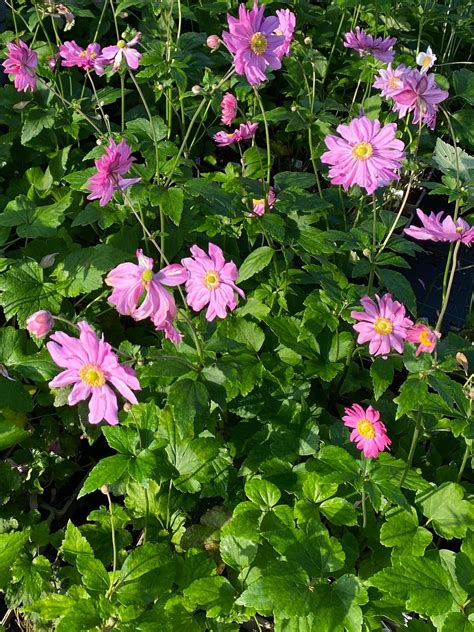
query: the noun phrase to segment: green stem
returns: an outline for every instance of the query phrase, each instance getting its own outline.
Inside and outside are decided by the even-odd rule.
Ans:
[[[362,467],[362,482],[361,499],[363,519],[362,528],[366,529],[367,521],[366,500],[365,483],[367,463],[366,457],[363,455],[361,455]]]
[[[260,109],[263,119],[265,130],[266,143],[267,165],[267,175],[266,179],[267,187],[267,195],[270,184],[271,178],[271,156],[270,139],[269,128],[264,106],[258,90],[254,86],[254,93]]]
[[[458,484],[461,481],[468,459],[470,455],[471,449],[469,445],[466,445],[466,448],[463,457],[461,465],[459,469],[457,480]]]
[[[421,407],[417,414],[415,421],[415,425],[413,433],[412,440],[410,448],[406,465],[399,483],[399,487],[401,488],[407,476],[413,461],[413,459],[417,444],[421,428],[421,423],[422,409]]]
[[[117,552],[115,532],[115,527],[113,511],[113,506],[108,488],[105,492],[108,500],[109,509],[111,525],[111,531],[113,554],[113,561],[112,576],[110,581],[110,585],[106,596],[110,599],[113,592],[115,581],[117,565]]]
[[[125,80],[123,75],[120,75],[121,93],[121,131],[123,134],[125,127]]]
[[[436,325],[435,330],[440,331],[445,314],[449,301],[457,265],[457,258],[460,246],[462,242],[458,239],[454,247],[450,274],[446,290],[443,296],[443,300],[441,309]]]
[[[321,83],[321,87],[324,86],[328,73],[329,68],[335,51],[336,45],[340,44],[339,39],[345,17],[345,12],[346,14],[345,8],[342,13],[341,17],[333,43],[328,59],[324,75]]]
[[[141,89],[133,73],[129,70],[129,74],[135,86],[140,97],[148,117],[150,123],[151,131],[152,136],[155,149],[155,159],[156,163],[155,168],[155,182],[158,182],[160,169],[159,166],[159,159],[158,142],[156,137],[156,133],[151,112],[147,102]]]

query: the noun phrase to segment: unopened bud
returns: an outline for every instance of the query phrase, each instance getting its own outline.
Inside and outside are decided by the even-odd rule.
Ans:
[[[292,112],[296,112],[298,110],[298,106],[295,104],[291,106],[291,110]]]
[[[370,249],[366,248],[367,249],[364,249],[362,253],[366,258],[370,258],[371,254],[371,253]]]
[[[132,407],[132,405],[130,403],[126,402],[123,407],[124,412],[129,413],[131,411]]]
[[[212,50],[217,50],[220,44],[220,40],[218,36],[214,34],[213,34],[209,36],[208,37],[206,41],[207,46]]]
[[[108,495],[109,491],[109,486],[105,484],[100,487],[100,490],[104,495]]]
[[[100,146],[104,143],[102,143],[102,139],[98,138],[97,140],[96,138],[96,145]]]
[[[202,87],[198,85],[194,85],[191,89],[191,91],[194,95],[198,95],[202,93]]]
[[[455,357],[456,361],[462,368],[467,376],[468,374],[468,361],[466,356],[462,352],[458,352]]]
[[[307,46],[311,46],[312,44],[312,38],[309,36],[308,36],[304,38],[304,44]]]
[[[48,255],[46,255],[41,259],[39,264],[41,268],[45,269],[54,265],[56,256],[56,255],[60,253],[52,253]]]

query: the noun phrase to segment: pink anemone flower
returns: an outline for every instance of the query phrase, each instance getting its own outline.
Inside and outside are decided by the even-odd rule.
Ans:
[[[59,47],[59,56],[62,58],[61,65],[65,67],[77,67],[87,71],[94,70],[99,77],[104,73],[103,62],[101,55],[101,48],[99,44],[95,43],[91,43],[84,49],[77,45],[74,40],[63,43]]]
[[[6,74],[14,76],[14,83],[15,89],[19,92],[26,92],[28,89],[34,91],[36,87],[36,69],[38,62],[38,58],[37,53],[30,49],[26,43],[19,39],[17,43],[11,42],[7,43],[8,53],[8,57],[2,64]]]
[[[449,242],[460,241],[469,247],[474,241],[474,227],[471,227],[464,219],[458,218],[455,222],[451,216],[446,216],[443,220],[444,213],[440,212],[436,214],[432,212],[429,216],[423,213],[422,209],[417,209],[417,214],[422,224],[422,227],[411,226],[404,229],[405,234],[419,240],[428,240],[442,242]]]
[[[433,74],[422,74],[418,69],[411,69],[403,75],[403,87],[397,92],[390,95],[394,101],[393,111],[398,112],[399,118],[403,118],[409,112],[413,112],[413,123],[416,124],[421,121],[426,124],[429,128],[434,129],[436,120],[436,116],[438,108],[438,104],[448,98],[449,92],[438,88]]]
[[[360,56],[366,54],[370,54],[380,61],[387,63],[392,62],[396,53],[392,48],[398,40],[394,37],[381,38],[380,36],[375,38],[357,26],[354,31],[349,32],[344,35],[344,47],[356,50]]]
[[[109,272],[105,280],[106,285],[114,288],[108,302],[115,306],[118,312],[123,315],[128,315],[138,321],[147,318],[152,318],[155,325],[164,321],[169,317],[170,311],[175,314],[175,305],[173,295],[163,286],[174,286],[184,283],[188,277],[187,271],[179,264],[171,264],[156,273],[152,272],[154,262],[152,258],[144,256],[142,250],[138,249],[136,253],[138,264],[127,262],[120,264]]]
[[[351,317],[358,321],[353,327],[359,333],[357,341],[360,345],[369,341],[369,354],[376,356],[386,357],[392,348],[399,353],[403,353],[404,342],[407,336],[407,329],[413,326],[413,322],[406,316],[405,306],[392,298],[391,294],[387,293],[381,297],[376,296],[376,302],[367,296],[360,299],[365,311],[351,311]]]
[[[99,339],[94,331],[87,322],[83,321],[78,324],[80,332],[79,338],[73,337],[61,332],[55,332],[46,346],[54,362],[60,367],[66,369],[60,373],[49,383],[49,387],[58,388],[74,385],[68,397],[68,404],[72,406],[89,397],[89,423],[96,424],[103,420],[112,425],[118,424],[118,414],[117,397],[112,386],[130,403],[136,404],[137,400],[133,391],[140,390],[140,385],[133,370],[119,363],[117,355],[103,338]]]
[[[379,120],[369,120],[365,115],[352,120],[348,125],[338,125],[337,130],[341,137],[331,135],[325,136],[325,143],[329,151],[325,152],[321,157],[322,162],[331,165],[329,172],[330,179],[332,184],[341,184],[346,190],[351,186],[356,184],[366,189],[367,193],[371,194],[379,187],[387,185],[391,181],[400,178],[396,171],[401,167],[401,162],[404,158],[404,143],[395,137],[397,129],[395,123],[387,124],[382,128]]]
[[[227,314],[227,308],[232,311],[237,307],[236,293],[245,298],[244,292],[234,284],[240,274],[234,262],[226,262],[221,248],[209,242],[208,254],[196,245],[191,247],[192,257],[185,258],[181,261],[189,274],[185,287],[187,294],[186,300],[189,306],[195,311],[200,311],[207,304],[206,320],[211,321],[216,317],[225,318]]]
[[[223,96],[221,103],[221,109],[222,115],[221,120],[224,125],[231,125],[236,116],[237,112],[237,100],[232,93],[227,92]]]
[[[222,37],[227,47],[233,56],[233,60],[236,72],[240,75],[245,75],[250,85],[257,85],[266,80],[265,71],[267,66],[275,70],[281,69],[281,60],[277,51],[285,42],[285,36],[274,34],[280,27],[279,19],[275,16],[264,18],[264,6],[259,8],[256,0],[252,8],[249,12],[243,3],[239,5],[239,19],[235,18],[229,15],[227,17],[229,32],[223,32]]]
[[[441,336],[440,332],[432,330],[432,329],[423,323],[419,323],[408,329],[406,340],[419,345],[416,351],[416,356],[419,356],[423,352],[433,353]]]
[[[252,199],[252,210],[251,215],[263,216],[265,213],[267,208],[269,209],[273,207],[276,199],[276,195],[274,190],[271,186],[269,189],[267,198]]]
[[[233,132],[228,133],[224,131],[217,132],[213,137],[214,141],[220,146],[224,146],[229,145],[235,142],[239,142],[244,140],[248,140],[254,137],[259,123],[252,123],[248,122],[240,124],[239,128],[232,131]]]
[[[87,199],[89,200],[100,199],[99,206],[105,206],[112,198],[115,191],[118,190],[122,191],[131,185],[139,182],[142,178],[122,178],[128,172],[135,158],[131,156],[131,149],[123,138],[118,145],[112,138],[105,150],[105,154],[95,161],[97,172],[87,180],[87,188],[91,192]]]
[[[361,450],[366,458],[377,458],[379,453],[391,445],[391,441],[387,435],[385,425],[380,420],[380,413],[370,405],[366,410],[358,404],[353,404],[353,406],[344,408],[345,415],[342,418],[345,426],[353,429],[350,435],[350,440],[355,442],[358,449]]]
[[[113,70],[114,72],[118,71],[124,59],[125,59],[126,64],[130,69],[135,70],[138,68],[142,55],[134,48],[139,42],[141,38],[141,33],[137,32],[133,39],[128,42],[122,39],[118,41],[116,45],[105,47],[102,51],[102,59],[105,64],[113,64]]]
[[[401,64],[394,69],[389,63],[386,69],[380,69],[373,86],[381,91],[381,96],[386,97],[392,97],[393,94],[403,89],[403,76],[409,69],[403,64]]]
[[[183,338],[183,336],[173,324],[177,314],[177,308],[173,298],[169,301],[168,310],[164,318],[157,318],[158,312],[152,319],[155,326],[158,331],[163,331],[165,338],[166,338],[176,344],[179,344]]]
[[[293,34],[296,26],[296,17],[294,13],[288,9],[276,10],[276,15],[279,21],[279,25],[275,32],[276,35],[283,35],[285,39],[283,44],[279,47],[275,51],[280,58],[289,55],[291,43],[293,38]]]

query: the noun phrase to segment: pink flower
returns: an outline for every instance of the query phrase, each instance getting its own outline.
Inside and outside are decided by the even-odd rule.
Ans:
[[[423,352],[433,353],[436,347],[437,343],[441,336],[440,332],[434,331],[429,327],[423,323],[419,323],[410,328],[407,333],[406,340],[419,345],[416,352],[416,356],[419,356]]]
[[[206,43],[209,48],[214,52],[219,47],[220,43],[220,39],[217,35],[213,34],[207,37]]]
[[[276,199],[276,196],[273,188],[271,186],[269,189],[267,200],[264,198],[256,199],[252,199],[252,215],[256,215],[261,216],[265,214],[267,208],[272,208]],[[265,205],[265,200],[267,203]]]
[[[54,71],[60,58],[59,53],[55,53],[55,54],[48,55],[46,58],[47,64],[50,69],[50,70]]]
[[[377,303],[367,296],[360,299],[365,311],[352,311],[350,316],[359,322],[352,327],[359,333],[357,341],[360,345],[369,341],[369,354],[376,356],[386,356],[392,348],[399,353],[403,352],[404,341],[407,336],[407,329],[413,326],[413,322],[407,317],[404,305],[392,299],[391,294],[387,293],[381,297],[376,296]]]
[[[225,146],[230,144],[234,142],[239,142],[243,140],[248,140],[254,137],[256,131],[258,127],[258,123],[252,123],[248,122],[244,124],[240,124],[239,128],[234,130],[230,133],[223,131],[217,132],[213,137],[214,141],[220,146]]]
[[[275,50],[280,59],[284,56],[289,55],[290,51],[290,46],[293,38],[293,34],[296,26],[296,15],[288,9],[284,9],[275,11],[279,21],[279,25],[275,32],[276,35],[283,35],[285,39],[283,44]]]
[[[398,170],[404,157],[404,145],[402,141],[395,138],[396,125],[392,123],[385,125],[382,129],[379,120],[369,120],[365,115],[352,120],[348,125],[338,125],[337,130],[341,137],[330,135],[326,136],[325,143],[329,150],[320,157],[322,162],[331,165],[329,173],[332,184],[341,184],[346,191],[350,186],[357,184],[366,189],[369,194],[374,192],[379,187],[384,186],[394,179],[399,179]]]
[[[139,182],[142,178],[122,178],[123,175],[128,172],[135,158],[131,157],[131,149],[123,138],[118,145],[111,139],[108,146],[105,149],[106,153],[94,162],[97,169],[97,173],[90,177],[87,182],[87,188],[91,192],[87,199],[89,200],[100,199],[99,206],[104,206],[112,199],[114,191],[118,190],[122,191],[132,184]]]
[[[386,433],[386,427],[380,420],[380,413],[370,405],[365,411],[358,403],[349,408],[347,406],[344,410],[345,414],[342,418],[345,426],[353,429],[350,435],[350,440],[355,441],[358,449],[362,451],[365,457],[370,457],[377,458],[379,453],[391,445],[391,441]]]
[[[415,239],[448,242],[460,241],[469,247],[474,241],[474,227],[471,227],[464,219],[458,218],[455,223],[451,216],[447,216],[443,219],[443,211],[437,214],[431,213],[428,217],[421,209],[417,209],[417,213],[418,217],[422,223],[423,227],[412,226],[404,229],[404,232]]]
[[[55,333],[46,345],[53,360],[58,366],[65,369],[49,383],[50,387],[59,388],[74,385],[68,397],[68,404],[72,406],[89,397],[89,423],[96,424],[103,420],[115,426],[118,422],[117,396],[109,383],[130,403],[137,404],[137,399],[132,391],[140,389],[140,385],[133,370],[119,363],[117,355],[113,351],[110,345],[104,341],[103,336],[100,340],[87,322],[83,321],[79,323],[80,334],[79,339],[60,332]]]
[[[182,260],[183,266],[188,270],[189,276],[185,287],[187,294],[187,303],[195,311],[200,311],[205,305],[209,305],[206,314],[206,319],[211,322],[216,317],[225,318],[227,314],[226,308],[234,310],[237,304],[235,293],[238,293],[241,297],[245,297],[244,292],[234,284],[239,274],[236,265],[231,261],[226,263],[221,248],[209,242],[208,250],[209,256],[200,248],[196,244],[190,248],[193,256]]]
[[[364,30],[357,26],[354,31],[349,32],[344,35],[344,47],[356,50],[361,56],[364,54],[370,54],[380,61],[387,63],[393,62],[395,54],[392,48],[398,40],[394,37],[389,37],[385,38],[379,37],[375,38],[371,35],[366,33]]]
[[[116,307],[117,311],[123,315],[131,315],[136,321],[151,317],[155,325],[164,321],[169,317],[170,310],[175,314],[175,307],[173,295],[164,286],[174,286],[184,283],[187,279],[188,275],[185,269],[179,264],[170,264],[155,274],[153,270],[153,258],[144,256],[142,250],[138,249],[136,253],[139,265],[128,262],[120,264],[109,272],[105,280],[106,284],[115,289],[107,301]]]
[[[26,43],[18,39],[18,43],[7,43],[8,53],[8,57],[2,64],[6,74],[14,75],[14,85],[17,91],[21,92],[25,92],[29,89],[34,92],[36,85],[36,69],[38,62],[37,53],[31,50]]]
[[[403,75],[403,86],[401,90],[390,95],[394,101],[393,111],[398,112],[399,118],[403,118],[409,112],[413,111],[413,123],[417,124],[420,120],[433,130],[435,126],[438,104],[448,98],[449,94],[447,91],[438,88],[433,74],[422,74],[416,69],[411,69]]]
[[[386,97],[391,97],[396,92],[403,89],[403,77],[407,70],[409,71],[406,66],[402,64],[393,69],[390,63],[386,69],[380,69],[378,72],[378,76],[372,86],[382,91],[381,92],[381,96]]]
[[[228,92],[223,95],[221,103],[221,109],[222,115],[221,120],[224,125],[231,125],[236,116],[237,112],[237,100],[233,94]]]
[[[48,311],[44,310],[40,310],[32,314],[26,321],[26,328],[29,332],[37,337],[42,337],[50,332],[54,325],[54,320],[52,314]]]
[[[113,71],[119,70],[123,59],[125,59],[126,65],[134,71],[138,68],[141,58],[141,53],[134,49],[141,39],[141,33],[139,31],[131,41],[127,42],[123,39],[119,40],[115,46],[105,47],[102,51],[102,57],[105,64],[113,64]]]
[[[103,61],[101,54],[101,48],[99,44],[95,43],[89,44],[85,50],[77,45],[75,41],[69,41],[59,45],[59,54],[62,59],[61,63],[63,67],[77,67],[87,71],[94,70],[98,76],[104,74]]]
[[[437,58],[437,57],[433,52],[429,45],[426,52],[421,52],[417,55],[416,60],[417,65],[421,66],[420,73],[424,73],[428,71],[434,64]]]
[[[257,85],[266,79],[265,70],[268,65],[275,70],[281,69],[281,61],[277,50],[285,43],[285,36],[273,34],[279,27],[279,19],[275,16],[264,18],[264,6],[259,8],[256,0],[252,8],[249,12],[243,3],[239,5],[239,19],[227,16],[229,32],[223,32],[222,37],[232,55],[236,72],[240,75],[245,75],[250,85]]]
[[[175,305],[174,299],[170,301],[168,307],[168,311],[164,319],[152,318],[153,322],[155,325],[156,329],[163,332],[166,338],[176,344],[180,343],[183,337],[183,335],[174,327],[173,322],[176,316],[177,312],[176,304]]]

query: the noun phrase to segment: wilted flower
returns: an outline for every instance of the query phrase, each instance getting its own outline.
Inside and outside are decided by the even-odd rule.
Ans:
[[[449,94],[447,91],[438,88],[433,74],[422,74],[416,69],[411,69],[403,75],[403,86],[401,90],[390,95],[394,101],[393,111],[398,112],[399,118],[403,118],[409,112],[413,111],[413,123],[417,124],[420,120],[433,130],[435,126],[438,104],[448,98]]]
[[[406,316],[405,306],[392,298],[391,294],[387,293],[381,297],[376,296],[376,302],[367,296],[360,299],[365,311],[352,311],[350,316],[359,322],[352,326],[359,333],[357,341],[360,345],[369,341],[369,354],[376,356],[386,356],[392,348],[399,353],[403,352],[404,341],[407,336],[407,329],[413,326],[413,322]]]
[[[421,52],[417,55],[416,60],[417,65],[421,66],[420,73],[424,73],[428,71],[434,64],[437,58],[429,45],[426,52]]]
[[[168,311],[165,316],[165,318],[157,318],[158,312],[152,320],[157,330],[163,331],[165,337],[174,343],[179,344],[184,336],[174,327],[173,323],[177,313],[177,308],[174,299],[169,301],[168,307]]]
[[[34,91],[36,87],[36,69],[38,62],[37,53],[30,49],[26,43],[19,39],[17,43],[7,43],[8,53],[7,59],[2,64],[6,74],[14,75],[14,85],[17,91],[21,91],[25,92],[29,89]]]
[[[256,199],[252,199],[252,213],[250,214],[261,216],[266,212],[266,208],[272,208],[276,199],[275,190],[270,186],[268,193],[267,199],[263,198]]]
[[[114,426],[118,423],[118,416],[117,397],[109,383],[128,401],[133,404],[138,403],[133,391],[140,390],[140,385],[132,368],[120,364],[116,355],[109,344],[104,341],[103,336],[100,340],[87,322],[83,321],[78,324],[80,332],[79,339],[60,332],[55,333],[46,346],[54,362],[60,367],[65,369],[49,383],[49,387],[58,388],[74,385],[68,397],[68,404],[72,406],[89,397],[89,423],[96,424],[103,420]]]
[[[135,158],[131,157],[131,149],[123,138],[118,145],[112,138],[105,149],[106,153],[94,162],[98,173],[90,177],[87,182],[87,187],[91,194],[86,198],[89,200],[100,199],[99,206],[104,206],[112,199],[114,191],[118,190],[122,191],[132,184],[139,182],[142,178],[122,178],[122,176],[128,172]]]
[[[418,323],[409,329],[405,340],[419,345],[416,352],[416,356],[419,356],[421,352],[433,353],[436,347],[438,341],[441,336],[440,332],[434,331],[426,325],[422,323]]]
[[[98,76],[104,74],[103,61],[101,54],[101,48],[99,44],[95,43],[90,43],[85,49],[81,48],[74,40],[62,43],[59,47],[59,54],[62,59],[61,66],[68,67],[77,67],[87,71],[94,70]]]
[[[42,337],[46,335],[51,331],[54,326],[54,320],[52,315],[49,311],[41,310],[34,313],[27,318],[26,323],[26,328],[29,332],[37,337]]]
[[[391,97],[394,93],[403,89],[403,76],[409,69],[403,63],[395,68],[395,70],[389,63],[386,69],[381,69],[378,71],[378,75],[373,85],[377,89],[381,90],[381,96],[386,97]]]
[[[228,308],[233,311],[237,306],[236,293],[245,298],[244,292],[234,284],[239,274],[236,264],[231,261],[226,263],[221,248],[209,242],[208,251],[209,255],[196,245],[191,247],[192,257],[184,258],[181,263],[188,270],[189,276],[185,286],[187,294],[186,299],[189,306],[195,311],[199,311],[207,304],[206,320],[211,321],[216,317],[226,318]]]
[[[139,42],[141,38],[141,33],[137,32],[133,39],[128,42],[122,39],[118,41],[116,45],[107,47],[102,50],[102,57],[105,64],[113,64],[113,70],[115,71],[119,70],[123,59],[125,59],[126,64],[130,69],[135,70],[138,68],[141,58],[141,54],[134,48]]]
[[[224,125],[231,125],[236,116],[237,112],[237,100],[232,93],[227,92],[223,96],[221,103],[221,111],[222,113],[221,120]]]
[[[341,137],[331,135],[325,136],[325,144],[329,150],[320,157],[322,162],[331,165],[329,173],[332,184],[341,184],[346,191],[350,186],[356,184],[366,189],[369,194],[374,192],[379,187],[384,186],[400,176],[395,172],[400,168],[404,155],[404,142],[395,138],[396,125],[392,123],[385,125],[382,129],[379,120],[369,120],[366,115],[352,120],[348,125],[338,125],[337,130]]]
[[[228,145],[234,142],[239,142],[243,140],[248,140],[253,138],[258,127],[258,123],[252,123],[248,122],[240,124],[239,128],[230,133],[223,131],[216,133],[213,137],[214,141],[220,146]]]
[[[213,34],[207,37],[206,43],[208,47],[214,51],[215,50],[219,47],[220,43],[220,39],[217,35]]]
[[[288,9],[282,9],[275,12],[279,21],[279,25],[275,32],[276,35],[283,35],[285,39],[283,44],[279,47],[275,51],[280,58],[290,54],[290,46],[293,38],[293,34],[296,26],[296,15]]]
[[[353,404],[353,406],[344,408],[345,415],[342,418],[345,426],[353,429],[350,435],[350,440],[355,442],[358,449],[362,451],[365,457],[370,457],[377,458],[379,453],[391,445],[391,441],[387,435],[385,426],[380,420],[380,413],[370,405],[365,411],[359,404]]]
[[[245,75],[250,85],[257,85],[266,79],[265,70],[268,65],[275,70],[281,69],[281,60],[277,51],[285,42],[285,36],[275,34],[279,27],[279,19],[275,16],[264,18],[264,6],[259,8],[256,0],[252,8],[249,12],[243,3],[239,5],[239,19],[227,16],[229,32],[223,32],[222,37],[232,55],[236,72],[240,75]]]
[[[370,54],[380,61],[387,63],[392,62],[396,53],[392,48],[398,40],[394,37],[381,38],[380,36],[375,38],[357,26],[354,31],[349,32],[344,35],[344,47],[356,50],[361,56],[365,54]]]
[[[432,212],[428,217],[421,209],[417,209],[417,215],[424,227],[411,226],[404,229],[405,234],[420,240],[428,240],[442,242],[449,242],[460,241],[469,247],[474,241],[474,227],[471,227],[464,219],[458,218],[455,222],[452,217],[447,215],[443,220],[444,213],[440,212],[436,214]]]

